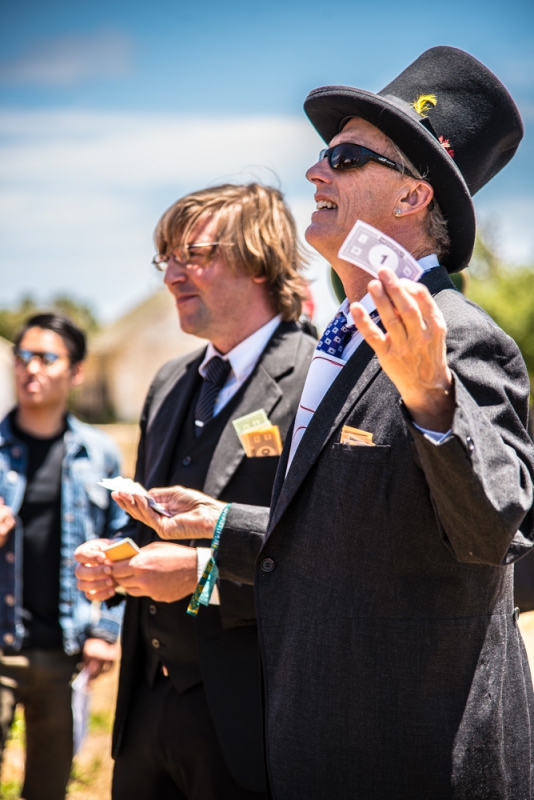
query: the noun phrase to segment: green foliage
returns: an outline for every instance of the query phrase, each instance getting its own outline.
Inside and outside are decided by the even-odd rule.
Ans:
[[[38,303],[29,295],[22,298],[17,307],[13,308],[0,308],[0,336],[12,342],[21,327],[28,318],[39,313],[57,312],[67,316],[87,334],[92,333],[98,329],[98,322],[90,306],[78,301],[67,295],[58,295],[49,303]]]
[[[467,296],[486,310],[499,326],[517,342],[525,360],[532,384],[534,387],[534,265],[530,266],[512,267],[505,264],[498,258],[489,242],[479,235],[475,248],[472,265],[469,267],[466,291]]]

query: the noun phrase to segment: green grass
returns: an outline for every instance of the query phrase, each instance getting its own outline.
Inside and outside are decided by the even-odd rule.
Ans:
[[[22,784],[18,781],[8,781],[0,784],[0,797],[4,800],[18,800],[20,797],[20,793],[22,788]]]
[[[109,733],[112,728],[114,716],[114,711],[110,710],[106,710],[102,711],[90,712],[89,723],[89,733]]]
[[[102,759],[96,755],[88,765],[83,768],[74,760],[71,770],[69,789],[85,788],[90,787],[98,775],[102,767]]]

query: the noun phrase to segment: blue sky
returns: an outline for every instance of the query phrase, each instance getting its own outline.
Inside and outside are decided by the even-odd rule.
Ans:
[[[2,274],[1,303],[12,303],[29,290],[42,301],[61,289],[89,301],[106,320],[116,317],[158,285],[148,266],[153,253],[152,231],[162,211],[184,192],[226,179],[243,180],[253,177],[277,183],[285,192],[303,232],[312,209],[313,190],[304,177],[305,168],[314,161],[321,143],[302,113],[302,101],[310,89],[324,84],[347,84],[378,91],[429,46],[447,44],[466,49],[492,69],[508,87],[522,112],[527,133],[515,160],[475,198],[479,220],[491,229],[504,256],[515,262],[534,261],[534,191],[532,187],[534,156],[534,14],[532,2],[513,2],[380,3],[269,2],[184,3],[154,0],[151,4],[118,0],[83,2],[4,0],[0,12],[0,267]],[[317,258],[311,266],[321,321],[334,306],[326,288],[324,262]]]

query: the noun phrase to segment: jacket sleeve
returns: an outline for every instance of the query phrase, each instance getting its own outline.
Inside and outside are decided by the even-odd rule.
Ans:
[[[236,504],[231,505],[221,536],[216,558],[220,577],[225,579],[253,585],[254,579],[255,563],[262,544],[269,520],[269,508],[264,507]]]
[[[529,551],[534,541],[532,506],[533,500],[534,446],[527,432],[528,416],[529,380],[523,359],[515,343],[505,334],[477,307],[467,306],[468,312],[461,326],[448,320],[448,361],[454,377],[455,411],[450,435],[438,445],[433,442],[413,425],[405,409],[405,414],[415,443],[416,457],[424,471],[439,524],[446,542],[460,562],[488,564],[496,566],[512,562]]]

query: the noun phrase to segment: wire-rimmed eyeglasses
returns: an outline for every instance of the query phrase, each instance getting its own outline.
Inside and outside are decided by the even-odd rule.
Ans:
[[[171,259],[177,263],[193,267],[205,267],[213,257],[217,248],[221,246],[233,246],[232,243],[220,242],[199,242],[175,247],[171,253],[167,254],[158,254],[152,259],[152,263],[160,272],[165,272]]]

